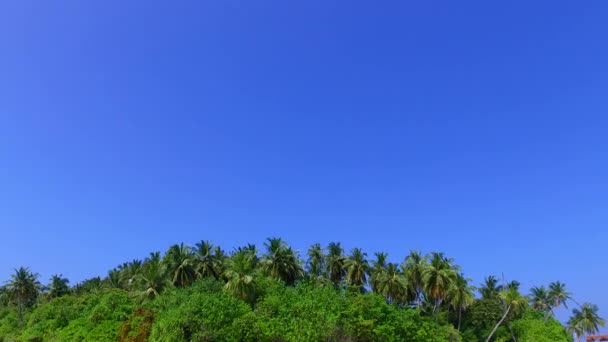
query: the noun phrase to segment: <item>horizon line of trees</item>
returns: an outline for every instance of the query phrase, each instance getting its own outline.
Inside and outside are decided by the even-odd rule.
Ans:
[[[515,339],[510,322],[522,317],[525,311],[530,309],[543,314],[545,321],[554,318],[554,310],[572,303],[576,305],[565,327],[569,333],[579,339],[585,335],[597,333],[606,322],[598,314],[598,306],[588,303],[578,304],[563,282],[555,281],[546,286],[532,287],[528,296],[520,293],[520,282],[500,280],[489,275],[479,287],[471,286],[471,279],[465,277],[459,265],[442,253],[434,252],[425,255],[413,250],[399,264],[388,261],[388,253],[376,252],[371,259],[361,248],[354,248],[347,254],[339,242],[331,242],[325,249],[317,242],[306,251],[306,260],[301,260],[297,252],[280,238],[268,238],[264,244],[264,252],[260,253],[255,245],[249,244],[227,253],[220,247],[204,240],[191,247],[182,243],[171,246],[163,256],[160,252],[151,253],[146,259],[126,262],[108,272],[107,276],[91,278],[70,287],[69,280],[61,275],[53,275],[48,285],[42,285],[37,274],[24,267],[16,269],[10,280],[0,287],[0,306],[14,306],[18,313],[19,324],[23,324],[24,312],[43,302],[67,295],[79,295],[105,289],[122,289],[132,294],[142,302],[152,301],[168,288],[188,288],[201,279],[212,279],[223,282],[223,291],[253,306],[259,294],[258,282],[261,277],[268,277],[291,287],[301,284],[317,287],[330,287],[340,291],[363,293],[369,292],[382,296],[388,304],[413,309],[435,320],[444,319],[462,333],[463,318],[475,306],[494,305],[500,313],[484,333],[485,341],[492,341],[499,327],[505,327]]]

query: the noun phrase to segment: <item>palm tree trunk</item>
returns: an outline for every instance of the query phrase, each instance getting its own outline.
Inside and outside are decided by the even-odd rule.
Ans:
[[[19,326],[22,327],[24,322],[23,321],[23,306],[22,301],[20,298],[18,301],[18,314]]]
[[[511,306],[510,304],[507,308],[507,309],[502,317],[493,329],[488,337],[487,336],[486,342],[490,342],[491,339],[494,334],[498,328],[506,318],[510,310]]]
[[[459,308],[458,313],[458,323],[457,330],[460,331],[461,325],[461,316],[462,310],[463,309]]]

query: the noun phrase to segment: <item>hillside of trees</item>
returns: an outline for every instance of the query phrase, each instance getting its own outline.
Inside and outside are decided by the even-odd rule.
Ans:
[[[598,307],[588,303],[577,303],[564,284],[558,281],[531,289],[530,293],[522,293],[518,281],[506,281],[490,275],[477,287],[464,274],[455,261],[441,253],[422,254],[413,250],[398,264],[390,262],[386,253],[367,254],[358,247],[346,252],[338,242],[324,247],[316,243],[301,256],[280,238],[269,238],[260,251],[253,245],[242,246],[228,253],[204,240],[192,247],[183,244],[171,246],[164,254],[154,252],[144,259],[127,262],[109,271],[106,276],[88,279],[72,286],[67,278],[55,274],[45,286],[37,274],[25,267],[18,268],[0,288],[0,341],[62,341],[156,341],[171,342],[194,341],[476,341],[554,342],[569,341],[597,332],[606,322],[598,316]],[[570,307],[572,316],[564,326],[554,318],[554,309]]]

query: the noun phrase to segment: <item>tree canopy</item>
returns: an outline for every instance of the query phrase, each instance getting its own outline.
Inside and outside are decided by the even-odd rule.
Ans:
[[[163,254],[155,252],[143,259],[126,262],[108,271],[107,276],[88,279],[70,286],[69,280],[61,275],[53,275],[46,286],[42,285],[38,275],[25,267],[17,268],[0,289],[0,341],[164,341],[447,341],[567,341],[597,332],[606,323],[598,314],[598,307],[588,303],[578,306],[564,283],[558,281],[532,288],[527,296],[521,293],[517,281],[501,281],[489,275],[477,290],[454,260],[439,252],[424,254],[412,250],[400,262],[392,262],[386,253],[376,251],[368,260],[368,254],[360,248],[353,248],[347,255],[339,242],[333,242],[325,247],[316,242],[305,253],[305,260],[281,238],[268,238],[260,253],[255,245],[240,246],[229,253],[203,239],[193,247],[176,243]],[[553,317],[553,310],[574,304],[573,315],[565,327]]]

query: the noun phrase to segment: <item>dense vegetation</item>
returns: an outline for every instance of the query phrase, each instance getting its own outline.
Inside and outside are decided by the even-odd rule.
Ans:
[[[323,248],[318,244],[311,246],[304,262],[282,239],[272,238],[265,243],[263,254],[253,245],[243,246],[228,254],[204,240],[192,248],[182,244],[173,246],[163,255],[154,252],[147,259],[128,262],[110,271],[105,278],[92,278],[70,287],[68,280],[59,275],[53,276],[47,286],[41,286],[38,275],[25,268],[19,268],[0,290],[0,341],[242,341],[479,341],[560,342],[595,332],[606,323],[598,315],[596,306],[589,304],[577,305],[561,281],[533,288],[528,296],[521,295],[517,281],[506,282],[490,276],[476,289],[452,260],[440,253],[425,255],[412,251],[401,264],[389,263],[387,253],[376,253],[371,259],[358,247],[346,254],[339,242]],[[571,303],[576,306],[566,328],[553,318],[553,310]]]

